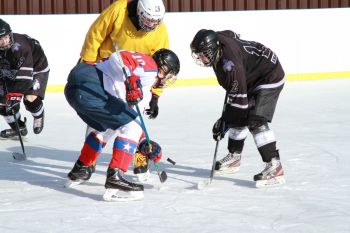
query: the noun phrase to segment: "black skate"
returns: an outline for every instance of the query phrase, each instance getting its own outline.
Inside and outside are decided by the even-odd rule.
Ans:
[[[143,197],[143,192],[144,188],[143,185],[137,184],[126,180],[123,176],[123,172],[119,169],[108,168],[107,172],[107,176],[105,186],[106,190],[104,196],[103,194],[103,199],[106,201],[129,201],[142,200],[144,196]]]
[[[92,174],[92,168],[93,167],[84,165],[80,160],[77,160],[72,170],[68,173],[67,177],[68,179],[66,184],[65,185],[67,188],[75,186],[80,184],[89,180]]]
[[[276,158],[273,158],[270,162],[266,163],[265,169],[260,173],[255,175],[254,177],[254,181],[256,181],[256,186],[257,188],[281,185],[285,183],[284,174],[282,166],[280,160]]]
[[[43,130],[44,124],[44,111],[41,116],[42,117],[34,117],[33,126],[33,132],[36,134],[42,133],[40,132]]]
[[[9,124],[11,128],[10,129],[6,129],[0,132],[0,138],[3,139],[18,139],[18,136],[16,128],[16,123],[14,122]],[[21,134],[21,136],[25,137],[28,133],[26,126],[26,119],[25,117],[23,121],[19,119],[18,122],[19,129]]]

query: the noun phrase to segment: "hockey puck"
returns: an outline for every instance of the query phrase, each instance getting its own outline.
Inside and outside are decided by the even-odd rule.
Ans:
[[[176,162],[169,158],[167,158],[167,161],[172,164],[175,165],[176,163]]]

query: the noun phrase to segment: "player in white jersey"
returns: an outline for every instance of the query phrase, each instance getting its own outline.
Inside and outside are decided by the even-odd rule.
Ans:
[[[105,185],[106,191],[104,199],[108,201],[133,200],[143,199],[143,186],[126,180],[123,176],[131,162],[136,151],[141,151],[150,159],[156,162],[160,160],[162,153],[159,144],[151,140],[152,150],[148,149],[148,143],[142,137],[143,131],[134,108],[136,104],[142,109],[147,108],[152,96],[151,91],[152,87],[160,88],[175,80],[180,68],[179,60],[175,53],[167,49],[160,49],[151,57],[141,53],[125,51],[114,53],[105,61],[92,65],[85,63],[78,63],[70,73],[65,89],[65,95],[68,102],[75,110],[81,119],[93,129],[88,135],[86,139],[78,159],[68,176],[68,186],[89,180],[91,176],[93,163],[101,152],[109,139],[114,138],[112,157],[107,172],[107,177]],[[122,68],[124,64],[128,78],[124,76]]]

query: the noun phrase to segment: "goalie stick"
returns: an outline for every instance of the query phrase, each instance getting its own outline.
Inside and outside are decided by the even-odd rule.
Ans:
[[[152,148],[147,130],[144,123],[138,104],[135,105],[135,106],[138,116],[139,117],[142,129],[144,131],[146,139],[150,149]],[[128,76],[119,50],[118,49],[117,45],[115,44],[114,46],[121,66],[122,68],[123,73],[127,82],[129,82]],[[157,174],[161,183],[164,183],[167,179],[167,175],[165,171],[160,171],[158,163],[153,163],[155,168],[156,168]]]

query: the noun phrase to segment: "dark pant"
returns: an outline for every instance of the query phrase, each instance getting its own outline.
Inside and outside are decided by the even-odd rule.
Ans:
[[[108,129],[112,129],[114,130],[132,121],[137,117],[137,113],[132,109],[122,100],[111,95],[104,90],[103,85],[103,73],[97,69],[95,66],[84,63],[79,63],[73,68],[68,77],[68,81],[64,89],[65,96],[68,102],[75,110],[81,119],[88,125],[96,130],[102,132]]]

